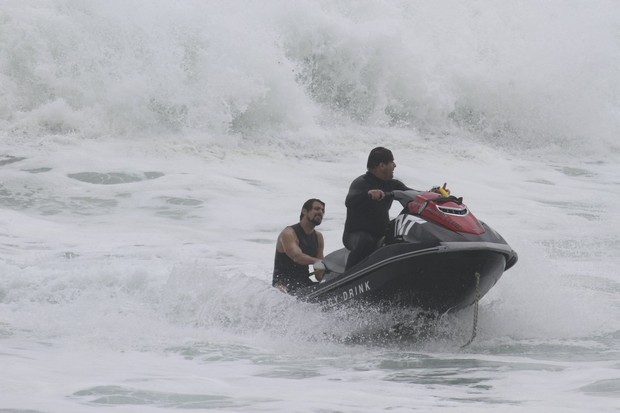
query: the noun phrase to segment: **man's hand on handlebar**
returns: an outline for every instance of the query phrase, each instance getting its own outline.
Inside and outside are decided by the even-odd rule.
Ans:
[[[377,189],[372,189],[368,191],[368,197],[373,200],[378,201],[382,200],[386,195],[384,191]]]

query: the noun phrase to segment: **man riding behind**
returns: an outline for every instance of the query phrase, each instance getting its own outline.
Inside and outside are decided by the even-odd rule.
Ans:
[[[323,271],[318,269],[324,256],[324,242],[323,235],[314,228],[321,224],[325,210],[325,203],[315,198],[307,200],[302,207],[299,223],[284,228],[279,235],[277,240],[272,285],[288,293],[292,293],[299,288],[312,285],[313,281],[309,277],[309,265],[315,265],[315,277],[320,281],[323,275]]]

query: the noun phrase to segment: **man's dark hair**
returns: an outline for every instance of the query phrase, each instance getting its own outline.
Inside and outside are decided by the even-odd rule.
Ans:
[[[315,202],[319,202],[325,209],[325,203],[319,199],[313,198],[308,200],[303,204],[302,209],[302,213],[300,213],[300,221],[303,217],[303,210],[305,210],[309,211],[312,207],[314,203]]]
[[[369,155],[367,163],[367,169],[372,169],[376,167],[381,163],[388,163],[393,161],[394,159],[393,155],[391,151],[383,147],[377,147],[372,149]]]

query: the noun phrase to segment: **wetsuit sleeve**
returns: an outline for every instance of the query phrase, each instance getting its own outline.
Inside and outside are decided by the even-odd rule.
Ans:
[[[345,207],[351,207],[360,204],[368,198],[368,192],[370,188],[367,182],[362,178],[364,177],[359,177],[352,182],[345,200]]]
[[[402,182],[398,180],[392,180],[394,190],[409,190],[414,189],[408,187]]]

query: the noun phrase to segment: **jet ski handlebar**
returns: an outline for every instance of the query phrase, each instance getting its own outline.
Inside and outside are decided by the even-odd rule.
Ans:
[[[463,198],[452,195],[446,195],[433,191],[420,191],[411,189],[409,190],[396,190],[385,192],[385,197],[393,198],[399,201],[405,207],[409,202],[413,200],[419,195],[431,192],[436,193],[440,196],[432,199],[433,202],[438,203],[452,202],[456,203],[460,205],[463,203]]]

